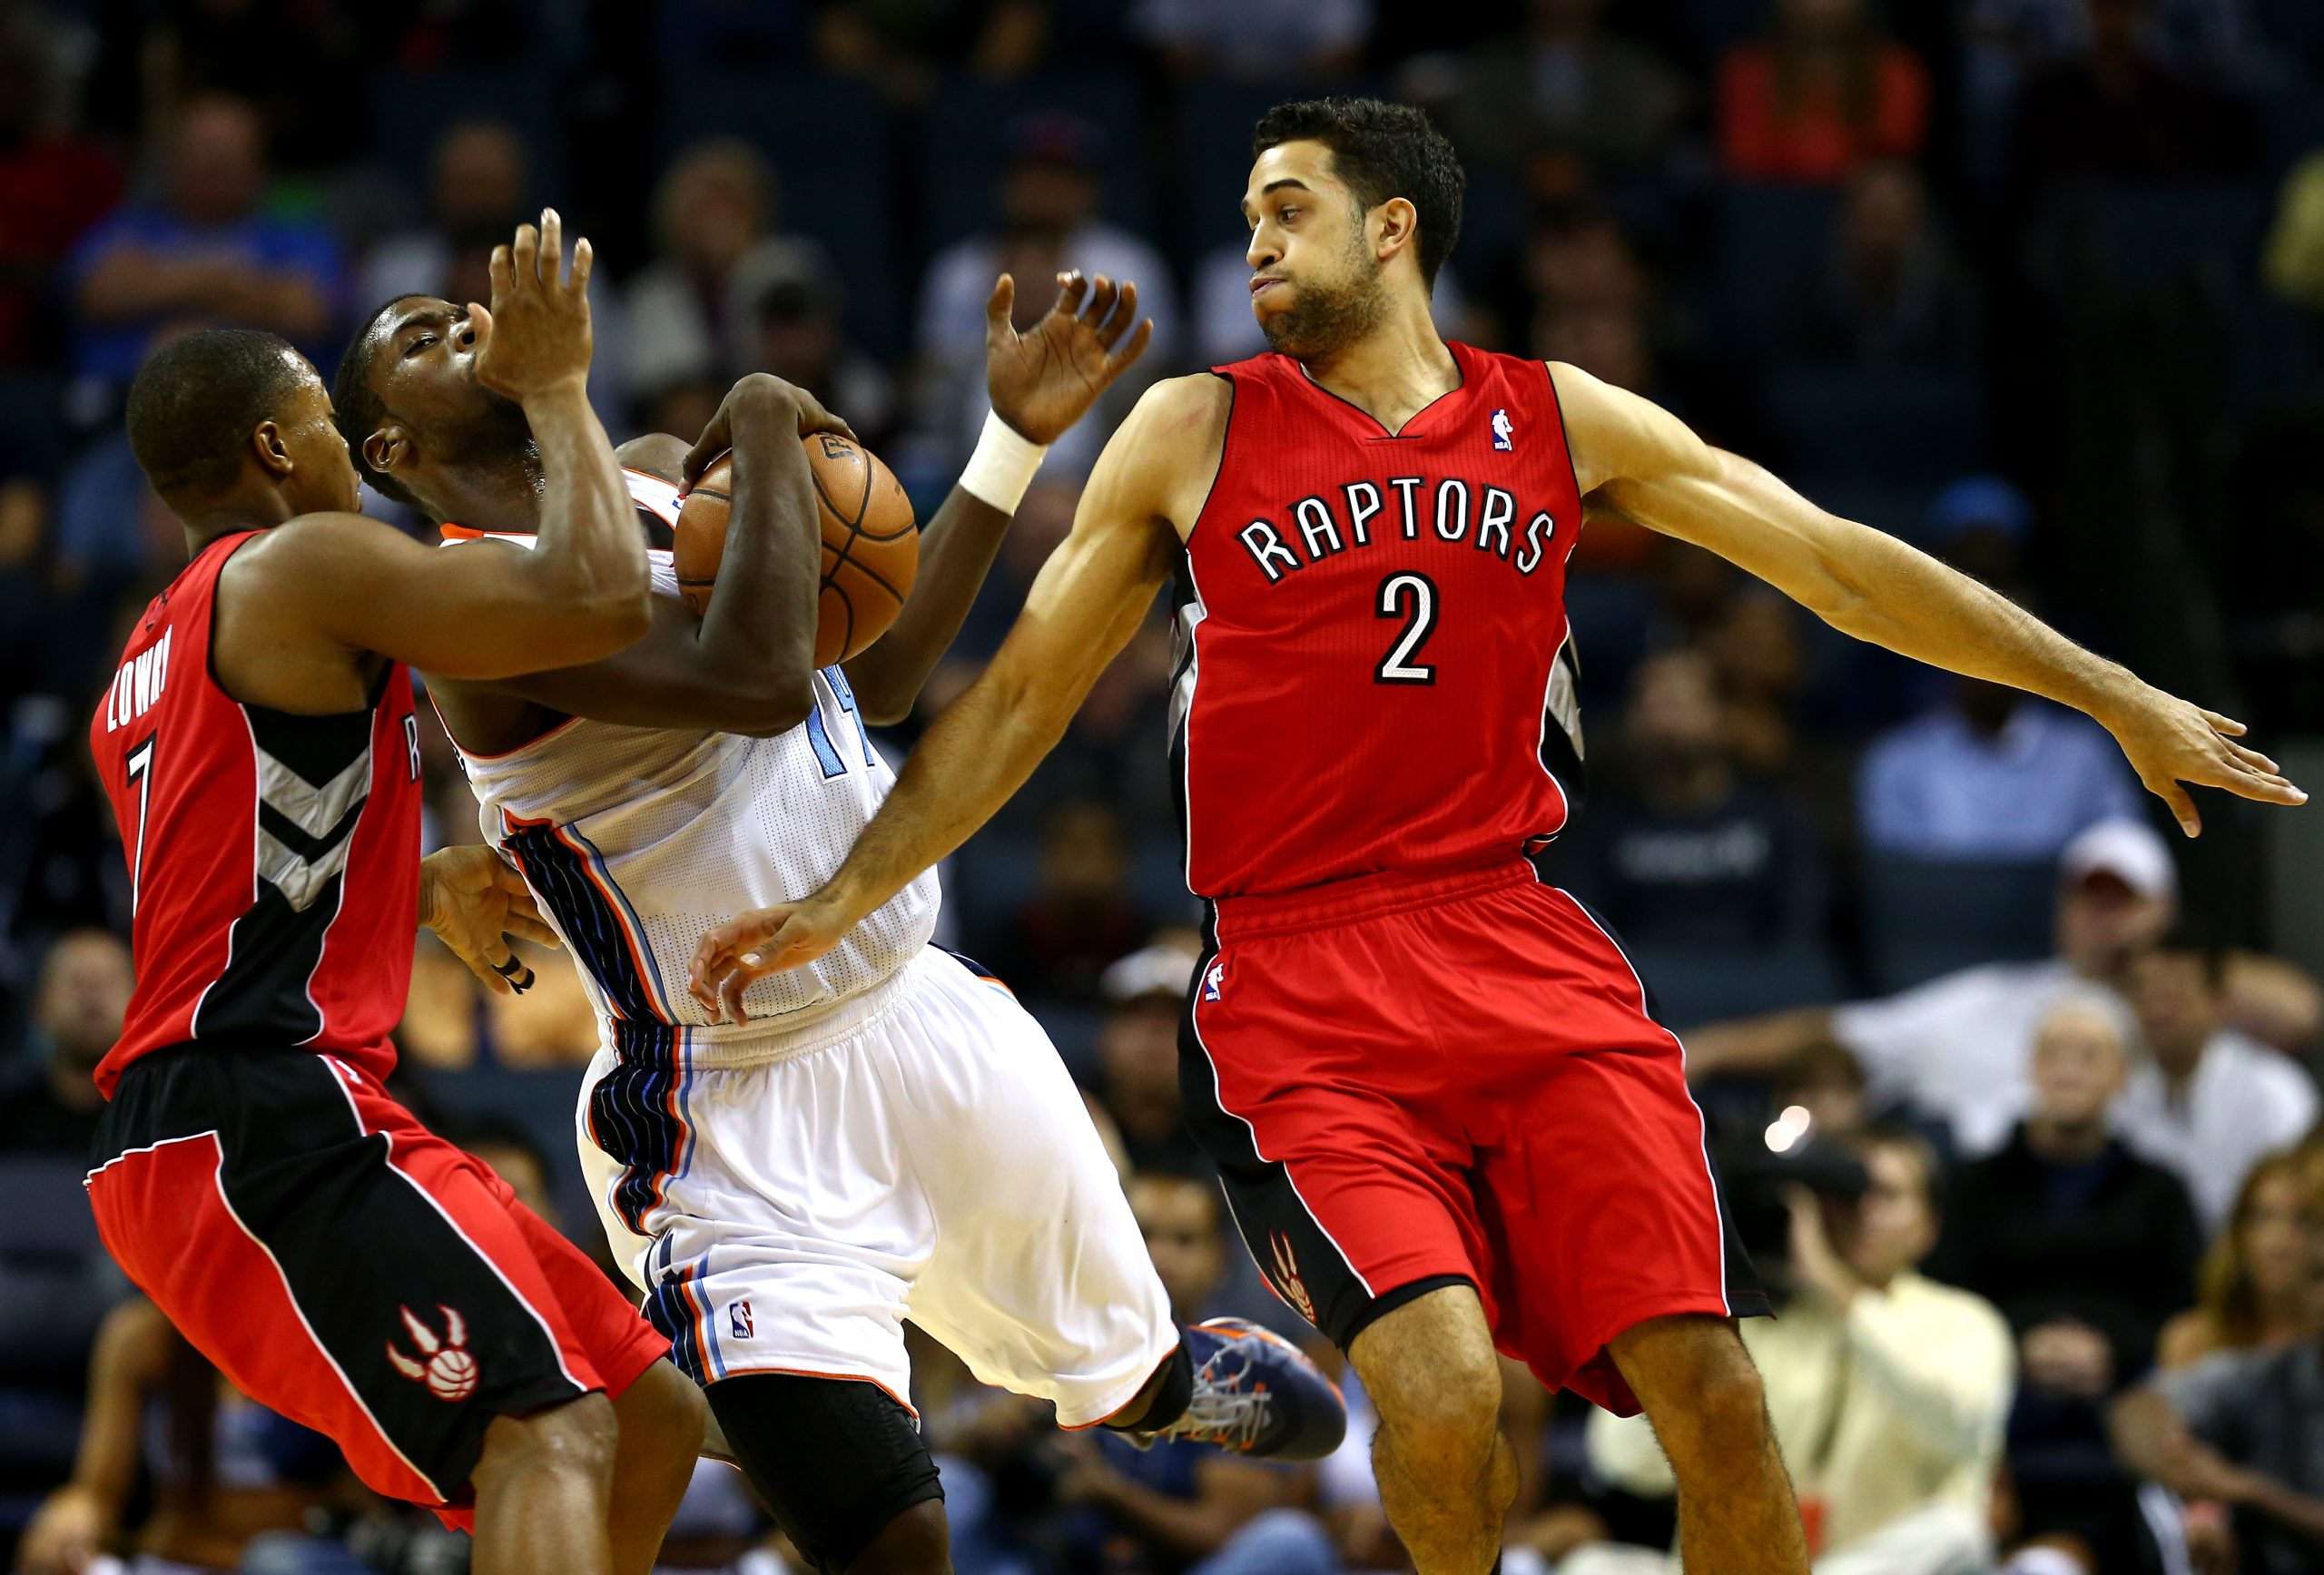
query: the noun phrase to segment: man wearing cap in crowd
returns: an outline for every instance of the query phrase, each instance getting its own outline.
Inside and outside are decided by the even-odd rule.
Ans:
[[[1857,777],[1858,824],[1864,845],[1882,852],[1935,861],[2000,861],[2052,860],[2086,825],[2141,813],[2143,793],[2110,735],[2088,717],[2007,686],[1956,676],[1947,679],[1944,698],[1923,714],[1876,738],[1865,754]],[[2023,604],[2028,597],[2020,553],[2033,525],[2031,507],[2016,488],[1999,477],[1978,476],[1958,480],[1938,496],[1928,515],[1928,545],[1951,566]]]
[[[1885,999],[1828,1008],[1806,1008],[1698,1029],[1688,1035],[1689,1075],[1771,1075],[1807,1046],[1829,1038],[1847,1048],[1862,1064],[1875,1106],[1905,1106],[1944,1123],[1965,1155],[1984,1155],[1999,1147],[2029,1106],[2030,1050],[2040,1022],[2067,993],[2087,983],[2122,989],[2129,981],[2132,960],[2161,938],[2177,912],[2178,876],[2166,842],[2141,820],[2100,822],[2074,837],[2062,854],[2053,956],[2046,960],[1974,966]],[[2219,1007],[2224,1021],[2308,1019],[2312,1033],[2314,985],[2285,963],[2240,954],[2226,962]]]
[[[1098,218],[1104,193],[1105,134],[1097,125],[1069,112],[1048,111],[1027,115],[1008,126],[995,227],[957,240],[939,252],[929,267],[919,309],[916,348],[926,377],[923,424],[939,441],[967,454],[985,419],[985,302],[1002,271],[1017,279],[1019,329],[1029,327],[1049,295],[1031,283],[1069,270],[1137,283],[1139,310],[1156,324],[1147,367],[1173,367],[1183,322],[1169,268],[1157,251],[1130,231]],[[1123,378],[1108,389],[1097,412],[1051,445],[1045,463],[1049,473],[1085,476],[1106,438],[1145,387],[1151,375]]]
[[[1197,956],[1193,950],[1166,941],[1147,946],[1112,963],[1100,979],[1108,1012],[1098,1037],[1101,1104],[1116,1123],[1131,1169],[1207,1173],[1213,1169],[1185,1127],[1178,1079],[1178,1033]]]

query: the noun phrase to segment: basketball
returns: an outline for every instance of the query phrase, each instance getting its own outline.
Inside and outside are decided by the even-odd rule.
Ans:
[[[841,434],[818,432],[803,438],[821,507],[822,572],[815,662],[819,668],[849,659],[868,647],[892,624],[916,576],[919,534],[910,500],[890,469],[874,455]],[[731,455],[714,460],[684,500],[675,530],[674,562],[681,595],[699,616],[709,605],[727,531],[732,491]]]

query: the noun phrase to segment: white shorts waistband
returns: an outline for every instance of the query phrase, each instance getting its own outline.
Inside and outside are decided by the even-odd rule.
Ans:
[[[694,1037],[687,1047],[686,1060],[694,1069],[731,1069],[775,1064],[819,1051],[852,1037],[878,1021],[899,1003],[937,954],[925,948],[872,989],[842,1000],[754,1023],[744,1029]]]

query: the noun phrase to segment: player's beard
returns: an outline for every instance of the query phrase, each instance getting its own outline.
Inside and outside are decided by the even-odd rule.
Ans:
[[[1331,281],[1305,280],[1295,283],[1293,303],[1284,310],[1261,319],[1262,330],[1272,349],[1302,361],[1335,353],[1364,338],[1381,320],[1385,310],[1380,266],[1367,252],[1360,229],[1344,255],[1344,270]]]

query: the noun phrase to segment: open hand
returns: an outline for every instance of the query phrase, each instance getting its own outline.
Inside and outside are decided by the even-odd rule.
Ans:
[[[566,386],[584,387],[592,355],[592,327],[586,290],[594,253],[587,239],[576,241],[570,280],[565,277],[561,216],[553,209],[544,209],[539,228],[519,226],[512,244],[495,248],[489,264],[493,300],[489,310],[470,302],[468,314],[478,340],[477,376],[486,388],[518,401]]]
[[[2244,724],[2147,685],[2143,685],[2120,711],[2099,718],[2112,733],[2144,786],[2166,802],[2187,836],[2201,834],[2201,818],[2183,783],[2221,788],[2248,800],[2287,805],[2304,804],[2308,796],[2281,775],[2274,761],[2236,741],[2247,733]]]
[[[1137,290],[1133,281],[1114,282],[1102,274],[1089,280],[1077,271],[1059,274],[1057,302],[1029,332],[1019,335],[1011,324],[1015,289],[1012,276],[1001,274],[988,301],[988,392],[993,410],[1016,432],[1037,445],[1051,444],[1087,413],[1108,387],[1143,354],[1153,336],[1153,320],[1137,317]]]
[[[808,963],[833,949],[855,921],[811,899],[798,903],[779,904],[745,912],[706,933],[699,943],[689,974],[689,991],[713,1021],[746,1021],[743,995],[756,979]]]
[[[520,874],[488,846],[474,844],[445,848],[421,861],[420,911],[423,922],[495,993],[520,993],[535,981],[531,968],[517,960],[509,943],[511,936],[556,947],[556,935],[540,916],[532,893]]]

